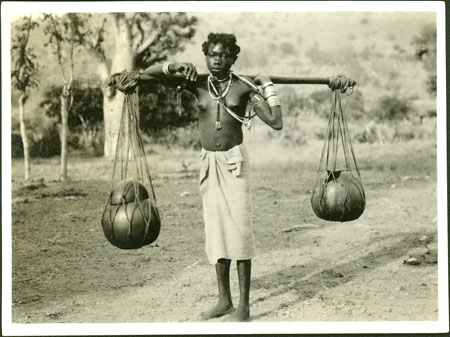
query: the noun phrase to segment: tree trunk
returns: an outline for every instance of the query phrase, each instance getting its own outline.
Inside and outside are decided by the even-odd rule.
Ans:
[[[72,95],[70,86],[65,85],[63,88],[63,92],[60,97],[61,101],[61,131],[60,135],[61,145],[61,170],[60,181],[67,181],[67,161],[68,151],[67,140],[69,132],[68,127],[68,118],[69,110],[71,102],[71,95]]]
[[[19,115],[20,129],[23,147],[24,155],[24,177],[25,181],[29,181],[30,179],[30,162],[29,145],[28,138],[26,132],[26,128],[24,114],[24,110],[25,102],[27,98],[26,94],[22,93],[20,96],[18,101],[19,105]]]
[[[110,90],[109,88],[105,90],[103,103],[104,115],[104,126],[105,134],[104,153],[104,157],[111,158],[115,156],[117,142],[118,138],[118,134],[120,125],[120,120],[124,99],[124,95],[119,92],[111,95],[109,92]]]
[[[107,157],[113,157],[115,153],[120,122],[121,113],[124,100],[124,95],[120,92],[115,92],[108,87],[104,92],[104,99],[103,103],[104,111],[104,127],[105,133],[104,156]],[[114,55],[111,66],[111,73],[119,72],[125,69],[129,71],[133,70],[136,56],[132,46],[131,32],[126,20],[118,20],[116,24],[115,49]]]

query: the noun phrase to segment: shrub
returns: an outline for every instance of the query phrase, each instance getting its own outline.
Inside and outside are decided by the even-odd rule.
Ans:
[[[139,97],[140,122],[141,128],[145,133],[154,135],[155,131],[159,133],[163,130],[170,130],[174,128],[187,126],[196,120],[197,109],[196,104],[196,100],[193,95],[186,91],[178,92],[178,98],[176,89],[156,84],[147,84],[142,86]]]
[[[280,51],[283,56],[290,55],[294,54],[295,50],[294,46],[290,43],[284,42],[282,44],[281,42],[280,48],[279,46]]]
[[[73,87],[73,103],[68,118],[69,129],[73,132],[77,132],[87,124],[93,127],[95,127],[103,123],[103,94],[100,88],[91,84],[77,81],[75,81]],[[39,105],[44,108],[45,113],[50,117],[57,119],[58,123],[61,123],[61,104],[60,97],[62,90],[62,85],[51,85],[44,93],[44,98]]]
[[[365,103],[363,95],[361,91],[355,89],[351,95],[342,94],[342,108],[344,113],[344,117],[348,121],[355,120],[359,120],[366,117]]]
[[[301,111],[307,108],[307,98],[298,94],[292,87],[285,86],[281,86],[278,90],[278,94],[282,105],[283,116],[298,116]]]
[[[298,146],[306,144],[309,140],[316,139],[325,139],[327,128],[327,120],[307,111],[300,111],[297,116],[290,116],[283,118],[284,122],[284,126],[282,131],[277,131],[267,128],[268,136],[279,141],[280,144],[284,146]]]
[[[150,142],[160,144],[168,147],[177,146],[183,147],[185,148],[200,149],[201,147],[198,129],[198,122],[194,122],[182,127],[170,127],[155,131],[148,137]]]
[[[27,115],[25,121],[27,128],[27,134],[29,142],[30,157],[49,157],[61,154],[60,153],[60,141],[58,127],[55,119],[50,118],[36,111],[35,113]],[[19,158],[23,157],[23,145],[21,136],[19,123],[16,117],[13,115],[11,122],[11,154],[13,158]]]
[[[371,121],[364,125],[363,126],[355,127],[355,125],[351,125],[351,134],[354,140],[361,143],[380,143],[404,141],[408,141],[414,139],[431,139],[436,137],[436,125],[432,123],[427,124],[421,124],[407,120],[400,120],[402,121],[379,122]]]
[[[393,137],[394,131],[386,125],[382,123],[378,123],[371,121],[364,126],[359,128],[354,134],[352,134],[354,140],[360,143],[370,143],[368,144],[377,143],[383,143],[388,141],[392,141]]]
[[[314,112],[320,117],[324,118],[328,118],[332,101],[332,92],[328,89],[323,89],[325,90],[315,91],[309,95],[309,108]]]
[[[344,113],[344,117],[348,120],[355,119],[360,119],[365,116],[365,111],[364,100],[362,92],[355,89],[351,95],[341,94],[341,98],[342,108]],[[309,97],[309,108],[321,117],[324,118],[328,118],[331,110],[332,98],[332,91],[329,89],[323,89],[325,90],[316,91],[312,93]]]
[[[75,80],[73,90],[73,104],[68,117],[69,132],[68,144],[71,149],[77,149],[93,155],[103,155],[104,132],[103,127],[103,94],[101,89],[88,83],[82,83]],[[51,85],[44,93],[44,98],[39,105],[44,109],[46,115],[56,120],[58,124],[62,123],[60,111],[61,107],[60,97],[62,89],[62,85]]]
[[[388,96],[386,95],[381,97],[376,101],[375,106],[373,113],[373,116],[380,121],[384,120],[388,120],[390,121],[395,120],[399,120],[408,119],[410,114],[413,110],[412,104],[410,98],[405,98],[394,96]]]

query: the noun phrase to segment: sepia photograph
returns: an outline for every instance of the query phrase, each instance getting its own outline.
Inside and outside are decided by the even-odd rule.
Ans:
[[[2,335],[68,335],[318,333],[438,333],[449,332],[448,284],[445,3],[437,1],[417,2],[214,1],[196,2],[2,2]]]

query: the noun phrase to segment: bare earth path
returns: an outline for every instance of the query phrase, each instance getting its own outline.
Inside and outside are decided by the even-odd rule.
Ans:
[[[388,181],[380,184],[369,177],[365,186],[368,203],[366,211],[360,219],[347,223],[326,222],[316,218],[310,207],[310,177],[301,177],[296,185],[291,184],[298,178],[298,167],[286,163],[281,172],[277,166],[255,171],[255,229],[259,254],[254,261],[251,300],[252,322],[303,321],[397,321],[401,320],[424,321],[438,319],[437,268],[434,252],[437,247],[436,198],[436,181],[419,178],[400,181],[394,186]],[[216,287],[214,270],[207,262],[203,250],[203,231],[199,196],[194,171],[181,176],[159,176],[155,183],[164,223],[156,244],[134,251],[121,251],[111,246],[103,236],[99,221],[108,185],[101,181],[88,181],[69,183],[61,194],[58,182],[44,182],[32,189],[18,184],[13,189],[13,321],[18,323],[179,322],[200,322],[199,313],[215,302]],[[423,262],[418,267],[402,263],[411,256],[418,257]],[[237,277],[233,266],[232,285],[235,303],[238,295]]]

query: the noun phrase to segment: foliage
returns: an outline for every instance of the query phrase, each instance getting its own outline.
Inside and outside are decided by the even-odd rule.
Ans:
[[[16,33],[12,40],[11,54],[12,68],[11,74],[12,80],[12,87],[16,89],[20,93],[18,101],[19,105],[19,118],[21,141],[23,147],[24,167],[24,177],[27,182],[30,178],[31,173],[30,166],[30,152],[29,143],[27,135],[27,126],[25,122],[25,104],[28,97],[29,89],[37,87],[38,83],[37,77],[38,65],[36,61],[36,57],[32,49],[29,45],[30,33],[38,24],[32,20],[31,14],[28,18],[24,18],[24,22],[16,26]]]
[[[82,149],[93,154],[98,155],[102,154],[103,141],[102,137],[103,133],[103,94],[100,88],[89,83],[74,81],[72,92],[73,96],[73,104],[68,116],[68,124],[71,134],[68,141],[70,146],[75,149]],[[51,85],[44,93],[44,98],[39,104],[44,110],[46,115],[54,119],[60,124],[61,122],[61,101],[60,97],[62,90],[62,85]]]
[[[423,28],[419,35],[417,35],[413,38],[412,43],[415,49],[414,53],[417,59],[421,61],[424,67],[427,71],[429,73],[426,85],[427,85],[427,91],[431,94],[436,94],[436,25],[428,25]]]
[[[327,118],[329,114],[332,100],[332,93],[330,89],[325,89],[317,91],[316,91],[310,94],[309,97],[310,107],[312,111],[313,111],[319,116],[323,118]]]
[[[44,32],[48,39],[44,44],[44,46],[51,46],[53,52],[57,58],[60,70],[64,83],[69,84],[73,80],[74,64],[74,50],[81,42],[78,32],[85,27],[87,17],[85,14],[75,13],[69,13],[59,16],[52,14],[44,13],[43,18],[45,23]],[[67,66],[69,69],[69,73],[67,76]]]
[[[144,133],[151,136],[159,143],[170,143],[191,146],[197,142],[191,134],[192,125],[196,120],[196,99],[186,91],[180,93],[181,113],[180,117],[176,90],[159,85],[151,85],[142,90],[139,96],[140,126]],[[102,155],[103,137],[103,94],[100,88],[88,83],[75,81],[73,88],[74,103],[68,117],[68,123],[71,133],[69,144],[73,149],[82,149],[97,155]],[[44,98],[39,104],[45,110],[46,115],[61,123],[61,117],[59,113],[61,107],[60,94],[62,85],[51,85],[44,93]]]
[[[383,123],[378,123],[371,121],[363,126],[359,128],[359,130],[355,133],[353,133],[354,140],[360,143],[370,143],[368,144],[377,143],[384,143],[392,139],[393,139],[393,130],[387,124]]]
[[[112,71],[122,71],[125,67],[129,70],[144,69],[156,63],[166,60],[168,56],[183,49],[186,42],[191,39],[195,31],[196,17],[179,12],[162,13],[144,12],[135,13],[131,12],[124,12],[120,13],[110,13],[107,18],[112,18],[115,37],[111,36],[115,43],[115,49],[120,50],[119,55],[108,55],[104,46],[106,35],[105,19],[98,29],[86,29],[77,31],[77,36],[83,45],[97,61],[99,78],[105,84]],[[121,99],[108,89],[104,91],[105,109],[104,114],[105,128],[105,156],[110,156],[114,154],[116,132],[118,123]],[[150,120],[150,124],[155,125],[154,121]],[[144,116],[151,116],[145,113]]]
[[[366,113],[365,102],[364,97],[362,92],[356,88],[351,95],[343,94],[341,95],[342,101],[342,105],[344,116],[347,120],[352,119],[358,120],[366,117]]]
[[[352,119],[361,119],[365,114],[365,105],[364,98],[362,92],[357,89],[355,89],[351,95],[341,94],[342,107],[344,112],[344,117]],[[325,90],[316,91],[309,95],[308,103],[307,107],[313,111],[321,117],[328,118],[330,112],[330,108],[332,99],[332,91],[328,89],[323,89]]]
[[[58,125],[54,118],[50,118],[43,113],[36,112],[33,114],[29,114],[25,119],[27,127],[27,136],[29,143],[30,157],[51,157],[60,154],[60,141]],[[20,136],[19,122],[14,114],[11,120],[11,151],[13,159],[23,157],[23,147],[22,140]]]
[[[144,87],[139,96],[140,124],[143,131],[149,134],[164,129],[170,130],[175,127],[183,127],[191,123],[196,120],[197,114],[196,100],[194,96],[187,91],[181,91],[177,93],[176,89],[170,88],[160,85],[155,84]]]
[[[31,15],[21,23],[17,24],[15,28],[17,32],[13,37],[11,47],[11,59],[12,69],[11,74],[12,82],[12,86],[19,91],[25,94],[28,88],[36,88],[38,84],[37,74],[39,65],[36,60],[36,56],[34,53],[33,48],[28,45],[31,30],[39,26],[38,23],[32,20]]]
[[[294,54],[295,49],[293,45],[291,43],[283,42],[282,44],[281,42],[280,49],[281,53],[285,55],[289,55]]]
[[[67,160],[69,136],[68,117],[73,101],[72,87],[74,78],[74,52],[76,47],[81,43],[78,38],[77,31],[85,25],[85,17],[83,14],[71,13],[59,16],[48,14],[44,14],[44,20],[46,24],[44,32],[48,37],[47,45],[51,45],[56,56],[64,85],[61,92],[61,124],[60,129],[61,151],[61,181],[67,180]]]
[[[192,38],[195,32],[195,26],[198,19],[194,16],[190,16],[185,13],[179,12],[169,12],[165,13],[132,13],[133,25],[133,30],[134,43],[138,43],[139,47],[135,62],[138,67],[145,68],[158,62],[166,60],[168,56],[178,51],[183,50],[184,44]]]
[[[76,133],[85,123],[92,125],[100,125],[103,121],[103,103],[102,105],[103,97],[101,89],[92,84],[84,82],[74,81],[73,90],[73,94],[74,100],[71,111],[69,112],[68,121],[69,128]],[[62,89],[62,85],[52,85],[47,88],[43,94],[43,100],[39,103],[40,107],[44,108],[45,112],[49,117],[56,118],[59,124],[61,121],[61,117],[60,113],[61,107],[61,102],[60,97]]]
[[[301,110],[305,110],[308,106],[308,99],[304,96],[297,93],[292,87],[288,86],[283,86],[278,89],[278,95],[282,104],[282,108],[283,116],[297,116]]]
[[[169,148],[174,147],[179,147],[193,149],[197,150],[201,148],[201,147],[198,129],[198,123],[195,121],[181,127],[167,127],[163,129],[151,133],[149,139],[152,144],[160,144],[165,146]]]
[[[435,124],[433,120],[428,124],[420,124],[416,121],[406,120],[398,120],[387,123],[388,122],[380,122],[370,121],[358,126],[353,125],[351,132],[350,132],[355,142],[362,143],[385,143],[402,142],[417,139],[435,139],[436,135],[436,128],[431,124]]]
[[[408,119],[413,109],[412,103],[410,98],[400,97],[394,95],[390,96],[386,95],[381,97],[376,101],[376,105],[372,113],[373,116],[380,121],[383,120],[399,120]]]
[[[110,48],[106,47],[109,40],[113,40],[113,34],[125,33],[128,37],[129,41],[129,45],[134,55],[134,67],[140,69],[144,69],[156,63],[166,60],[168,56],[183,50],[186,42],[193,37],[198,19],[194,16],[179,12],[123,12],[119,13],[111,13],[107,16],[103,17],[101,25],[97,27],[89,20],[90,25],[79,26],[76,36],[78,40],[95,59],[97,61],[103,64],[109,70],[114,67]],[[107,24],[109,20],[114,23],[116,31],[114,32],[107,30]],[[88,19],[92,18],[92,14],[86,14]]]
[[[247,13],[232,15],[228,13],[194,13],[198,19],[192,26],[196,31],[192,38],[173,44],[183,47],[172,51],[173,59],[195,63],[201,73],[205,71],[203,57],[200,46],[209,31],[226,31],[236,34],[242,51],[233,69],[240,74],[258,74],[314,77],[319,76],[331,76],[341,72],[355,79],[358,83],[353,94],[348,97],[344,95],[342,102],[345,116],[349,125],[358,125],[353,135],[360,133],[374,118],[372,139],[393,139],[395,133],[400,137],[409,137],[392,130],[405,121],[385,120],[379,119],[375,111],[379,112],[381,97],[395,95],[403,100],[407,97],[422,99],[428,98],[425,90],[427,77],[434,70],[435,34],[426,35],[423,28],[427,22],[435,23],[435,16],[431,13],[400,13],[390,16],[373,13],[351,13],[327,15],[324,33],[318,34],[311,23],[323,20],[323,14],[275,13],[268,15],[255,13],[249,18]],[[326,125],[331,99],[330,91],[322,86],[277,86],[283,104],[284,130],[273,133],[273,138],[291,137],[285,143],[300,144],[311,139],[320,139],[322,125]],[[181,119],[176,112],[176,95],[173,89],[166,89],[156,103],[145,98],[141,89],[141,107],[142,129],[154,138],[158,132],[162,143],[164,129],[169,133],[177,132],[173,128],[188,124],[190,120],[195,120],[195,110],[188,107],[189,94],[183,93],[183,111]],[[100,50],[110,68],[114,51],[115,18],[112,13],[94,13],[76,37],[86,45],[92,42],[92,48]],[[51,62],[51,49],[43,46],[43,23],[29,43],[41,64],[46,61],[38,77],[40,84],[38,93],[29,98],[29,106],[38,106],[46,85],[58,83],[60,75],[56,62]],[[121,17],[128,21],[133,32],[133,46],[142,46],[160,33],[151,31],[150,15],[127,13]],[[76,52],[75,66],[83,65],[83,73],[78,78],[100,81],[96,72],[99,59],[81,49]],[[417,46],[425,46],[426,53],[417,53],[413,38],[427,36]],[[76,131],[71,141],[72,147],[82,142],[81,132]],[[159,47],[154,50],[150,46],[146,60],[156,57]],[[136,69],[145,68],[148,63],[137,58]],[[133,19],[137,17],[142,22],[143,34]],[[258,33],[265,35],[265,39],[255,39]],[[311,94],[318,90],[324,89],[322,94]],[[251,22],[260,22],[261,26],[255,27]],[[312,118],[316,111],[322,118]],[[289,117],[295,117],[300,120],[296,123]],[[266,127],[260,127],[256,132],[261,132]],[[169,15],[160,13],[167,19]],[[98,129],[100,135],[104,130]],[[281,26],[276,22],[284,22]],[[177,53],[184,49],[185,53]]]

